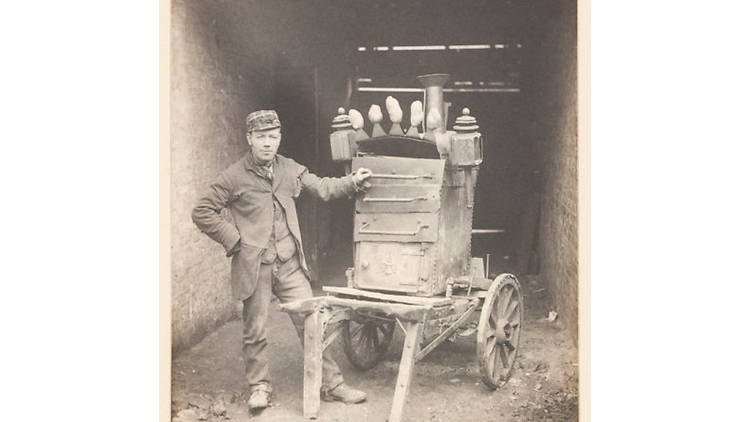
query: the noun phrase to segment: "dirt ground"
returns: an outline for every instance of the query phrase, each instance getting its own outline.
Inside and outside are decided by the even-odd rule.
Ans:
[[[442,344],[417,364],[403,419],[407,421],[574,421],[578,419],[578,373],[576,351],[567,333],[555,322],[548,321],[547,297],[534,279],[521,278],[526,306],[522,331],[520,351],[511,380],[504,386],[493,392],[484,386],[479,375],[473,336]],[[172,373],[172,421],[302,421],[302,390],[303,364],[302,347],[287,315],[276,307],[269,317],[269,342],[273,388],[272,406],[255,415],[250,415],[245,403],[249,396],[241,358],[241,324],[239,320],[230,321],[191,349],[174,358]],[[398,331],[384,361],[370,371],[361,372],[353,368],[344,355],[341,345],[334,343],[335,352],[347,383],[368,393],[367,402],[355,405],[322,402],[318,421],[386,421],[389,413],[399,364],[403,335]]]

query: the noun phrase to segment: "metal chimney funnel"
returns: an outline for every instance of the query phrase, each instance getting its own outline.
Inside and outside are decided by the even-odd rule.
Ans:
[[[443,99],[443,87],[450,77],[450,74],[430,74],[426,75],[417,76],[418,81],[422,84],[425,89],[425,106],[424,110],[425,120],[429,112],[433,107],[437,109],[440,114],[441,127],[444,132],[446,129],[446,123],[447,115],[446,105]]]

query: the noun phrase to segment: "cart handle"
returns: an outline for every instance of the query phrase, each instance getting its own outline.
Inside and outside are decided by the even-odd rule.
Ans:
[[[420,178],[424,178],[433,179],[433,174],[416,175],[394,174],[376,173],[371,174],[371,178],[394,179],[412,179],[412,180]]]
[[[369,234],[392,235],[400,235],[413,236],[417,235],[422,228],[428,228],[430,225],[424,224],[417,220],[417,226],[416,230],[412,231],[394,231],[372,230],[365,230],[365,228],[369,226],[370,222],[364,221],[359,230],[359,234]]]
[[[428,200],[427,196],[422,196],[418,197],[407,198],[391,197],[367,197],[363,198],[363,202],[411,202],[419,200]]]

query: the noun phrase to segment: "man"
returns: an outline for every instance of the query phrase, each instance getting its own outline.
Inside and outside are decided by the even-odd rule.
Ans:
[[[261,110],[249,114],[246,119],[248,141],[250,150],[245,157],[222,172],[211,186],[207,195],[200,199],[192,214],[193,220],[200,230],[222,245],[231,258],[231,284],[233,296],[243,302],[243,353],[246,377],[251,389],[249,403],[251,410],[267,407],[272,393],[267,353],[266,322],[272,293],[283,303],[312,296],[308,269],[302,249],[301,236],[294,199],[304,190],[326,200],[333,198],[350,197],[364,186],[371,173],[369,169],[358,169],[354,174],[339,178],[320,178],[293,160],[277,154],[281,138],[281,126],[277,113],[272,110]],[[339,400],[348,403],[358,403],[366,400],[366,394],[346,385],[330,350],[323,353],[323,374],[321,394],[324,400]],[[303,341],[304,317],[289,314],[302,342]],[[226,208],[231,212],[234,224],[222,217],[219,213]]]

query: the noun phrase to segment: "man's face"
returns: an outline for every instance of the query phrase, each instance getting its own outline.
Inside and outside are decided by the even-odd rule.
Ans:
[[[280,128],[273,129],[262,131],[253,131],[247,135],[249,145],[250,145],[252,154],[257,161],[264,164],[273,160],[277,152],[281,139],[281,135]]]

